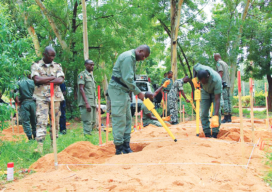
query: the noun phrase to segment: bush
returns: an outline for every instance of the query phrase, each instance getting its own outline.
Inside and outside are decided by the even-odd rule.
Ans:
[[[254,106],[264,106],[266,105],[265,100],[265,95],[262,90],[261,92],[259,92],[255,93],[254,100]],[[250,107],[250,96],[248,95],[246,96],[242,96],[242,107]],[[232,102],[233,106],[239,106],[239,103],[238,96],[234,96]]]
[[[4,121],[10,120],[11,114],[12,112],[14,115],[15,110],[9,105],[4,104],[0,104],[0,112],[1,110],[0,117],[0,130],[3,130],[7,125],[8,127],[8,123]]]

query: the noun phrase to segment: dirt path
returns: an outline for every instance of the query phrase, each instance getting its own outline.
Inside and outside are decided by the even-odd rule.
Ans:
[[[241,144],[234,141],[239,141],[239,123],[235,123],[235,118],[233,124],[223,124],[219,135],[222,139],[211,139],[199,138],[195,136],[195,122],[188,122],[170,127],[172,131],[178,139],[178,142],[173,142],[164,129],[150,126],[132,134],[132,149],[137,152],[131,154],[116,156],[114,154],[114,146],[110,143],[101,147],[92,145],[91,143],[85,141],[76,143],[68,147],[58,155],[59,164],[88,164],[92,163],[97,165],[86,165],[82,166],[64,165],[59,165],[59,169],[56,171],[53,166],[53,155],[49,154],[41,158],[30,167],[38,172],[20,180],[6,185],[5,191],[107,191],[221,191],[271,191],[271,189],[263,182],[261,178],[266,168],[264,165],[264,158],[265,152],[256,147],[253,153],[251,160],[247,169],[243,165],[247,165],[249,157],[254,147],[249,143],[244,146],[245,158],[241,154]],[[272,133],[263,130],[265,124],[260,122],[255,124],[257,131],[255,132],[256,142],[260,137],[268,143],[272,137]],[[251,142],[250,122],[244,121],[245,140]]]

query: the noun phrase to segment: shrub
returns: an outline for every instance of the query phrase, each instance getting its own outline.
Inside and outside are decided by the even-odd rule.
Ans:
[[[256,92],[254,98],[254,106],[264,106],[266,105],[265,100],[265,95],[262,90],[261,92]],[[242,107],[250,107],[250,96],[248,95],[246,96],[242,96]],[[233,107],[234,106],[239,106],[239,103],[238,96],[234,96],[232,100]]]

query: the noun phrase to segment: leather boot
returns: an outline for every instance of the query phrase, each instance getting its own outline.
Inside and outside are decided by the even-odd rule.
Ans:
[[[130,143],[128,142],[124,142],[123,145],[123,152],[124,154],[131,153],[133,152],[130,147]]]
[[[220,122],[223,123],[227,123],[228,121],[229,115],[224,115],[224,119]]]
[[[213,138],[217,138],[218,133],[213,132],[212,135]]]
[[[229,117],[227,122],[229,123],[232,122],[231,117],[233,115],[229,114]]]
[[[123,145],[115,145],[116,151],[115,155],[121,155],[123,151]]]
[[[211,133],[205,133],[205,137],[210,138],[211,137]]]

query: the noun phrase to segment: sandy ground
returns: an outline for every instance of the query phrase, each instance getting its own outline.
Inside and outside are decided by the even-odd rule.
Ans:
[[[264,164],[264,158],[265,152],[257,146],[253,149],[253,145],[249,143],[242,144],[235,141],[239,141],[239,119],[233,117],[233,123],[227,124],[223,124],[219,135],[219,139],[208,139],[195,136],[195,122],[190,121],[170,127],[172,131],[178,140],[176,143],[170,138],[164,129],[153,126],[149,126],[140,131],[137,131],[132,134],[132,149],[136,152],[129,154],[116,156],[113,144],[109,143],[102,146],[95,146],[86,141],[76,143],[68,147],[58,154],[59,167],[56,171],[53,166],[53,154],[49,154],[41,158],[30,167],[38,172],[25,178],[6,185],[4,191],[107,191],[259,191],[272,191],[262,179],[267,169]],[[272,133],[267,131],[263,120],[255,120],[255,141],[257,142],[260,138],[266,142],[265,150],[268,150],[272,137]],[[252,138],[250,120],[244,119],[244,127],[245,141],[250,143]],[[92,165],[64,165],[62,164],[94,164]],[[251,153],[252,155],[250,162],[248,160]]]
[[[19,129],[18,130],[17,125],[16,125],[12,127],[11,126],[8,128],[3,130],[0,134],[0,140],[15,141],[20,140],[24,138],[27,138],[25,134],[24,135],[24,131],[22,125],[19,125]]]

